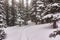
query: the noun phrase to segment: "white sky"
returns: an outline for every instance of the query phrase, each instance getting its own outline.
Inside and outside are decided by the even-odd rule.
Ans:
[[[24,5],[26,5],[26,0],[24,0]],[[11,0],[9,0],[9,4],[11,5]],[[31,1],[32,0],[28,0],[29,5]],[[16,2],[19,2],[19,0],[16,0]]]
[[[24,0],[24,4],[26,7],[26,0]],[[29,5],[28,3],[29,6],[31,1],[32,0],[28,0]]]

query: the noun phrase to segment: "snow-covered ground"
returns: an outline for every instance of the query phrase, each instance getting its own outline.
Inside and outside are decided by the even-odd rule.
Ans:
[[[31,22],[29,25],[20,27],[19,26],[9,27],[5,29],[5,31],[7,34],[7,36],[5,40],[60,40],[60,36],[59,35],[55,37],[57,38],[49,38],[49,34],[53,32],[54,30],[58,30],[56,29],[52,29],[52,25],[51,27],[52,23],[43,24],[37,25],[33,24],[35,23],[31,24]],[[58,22],[58,26],[60,26],[60,22]]]

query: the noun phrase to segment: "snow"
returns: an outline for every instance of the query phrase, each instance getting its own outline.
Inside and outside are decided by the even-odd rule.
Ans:
[[[43,2],[39,0],[36,2],[42,4],[43,4]]]
[[[52,4],[53,3],[46,5],[49,7],[53,6],[57,6],[60,7],[60,4],[58,3],[54,3]]]
[[[52,5],[52,6],[56,6],[60,7],[59,4],[60,3],[55,3],[53,4]]]
[[[52,16],[56,17],[58,20],[60,17],[60,13],[57,13]]]
[[[25,21],[21,19],[17,19],[17,21],[21,21],[23,22]]]
[[[48,14],[42,18],[44,19],[48,17],[50,18],[52,15],[54,19],[55,18],[59,19],[60,17],[60,13],[57,13],[53,14]]]
[[[24,26],[20,27],[18,25],[13,27],[9,27],[5,29],[4,29],[7,34],[7,36],[5,40],[60,40],[59,36],[60,38],[59,34],[58,36],[55,37],[57,38],[49,38],[49,34],[53,32],[54,30],[58,30],[56,29],[52,29],[52,25],[51,27],[52,23],[43,24],[37,25],[36,25],[33,23],[29,21],[29,25]],[[58,23],[58,26],[60,26],[60,21],[56,22]]]
[[[40,4],[39,7],[45,7],[44,4]]]
[[[53,4],[48,4],[47,7],[51,7],[52,5]]]
[[[19,40],[20,36],[20,32],[21,28],[14,26],[16,27],[10,27],[6,29],[5,28],[5,32],[7,33],[7,36],[5,40]]]
[[[48,17],[50,18],[53,14],[49,14],[45,16],[42,18],[44,19]]]

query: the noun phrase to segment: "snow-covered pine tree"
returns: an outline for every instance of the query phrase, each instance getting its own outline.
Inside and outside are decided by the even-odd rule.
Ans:
[[[9,27],[9,14],[10,16],[9,9],[9,5],[8,0],[5,0],[4,3],[6,15],[6,23]]]
[[[6,33],[4,31],[3,27],[5,27],[6,21],[5,22],[6,18],[4,8],[4,1],[2,0],[0,0],[0,40],[1,40],[5,39],[6,35]]]
[[[0,27],[5,27],[6,25],[6,15],[4,7],[4,1],[2,0],[0,0]]]
[[[42,23],[44,22],[40,20],[42,20],[42,12],[43,12],[45,7],[44,2],[43,2],[39,0],[34,0],[32,3],[33,9],[32,7],[31,19],[32,20],[37,24],[38,23]]]
[[[20,3],[16,3],[16,8],[15,6],[16,12],[16,23],[15,21],[16,25],[17,25],[21,26],[23,21],[21,17],[23,17],[24,12],[23,14],[22,9]]]
[[[40,23],[50,23],[50,22],[55,22],[53,20],[59,20],[56,17],[58,17],[58,15],[56,15],[57,13],[56,12],[58,12],[60,9],[59,3],[53,3],[51,2],[47,4],[45,1],[42,2],[43,1],[37,0],[37,1],[35,0],[35,1],[33,1],[33,8],[32,8],[32,13],[31,14],[32,17],[31,17],[31,20],[34,20],[35,21],[35,23],[41,22]],[[54,5],[56,5],[54,6]],[[53,10],[55,10],[53,11]],[[33,17],[33,16],[35,16]],[[37,20],[39,20],[37,21]],[[56,6],[57,6],[57,7]],[[56,19],[55,18],[56,18]]]
[[[43,19],[44,19],[46,20],[44,21],[48,23],[53,22],[53,28],[58,28],[57,23],[56,23],[59,19],[60,21],[60,7],[59,3],[51,3],[47,5],[46,6],[45,11],[43,13]]]
[[[28,9],[29,11],[28,6],[28,1],[26,0],[27,4],[26,2],[26,7],[24,7],[24,0],[23,0],[21,1],[20,2],[18,8],[17,18],[17,22],[20,26],[22,24],[27,25],[28,23],[29,18],[30,20],[29,16],[29,12]]]
[[[15,0],[12,0],[11,12],[12,16],[11,23],[12,26],[15,26],[16,17],[16,13],[15,4]]]

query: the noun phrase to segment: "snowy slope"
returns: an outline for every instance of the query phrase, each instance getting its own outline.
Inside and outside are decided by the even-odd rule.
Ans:
[[[59,39],[60,36],[57,36],[55,39],[53,38],[49,38],[49,34],[53,32],[54,30],[58,30],[56,29],[52,29],[51,25],[53,25],[49,23],[47,24],[35,25],[33,24],[32,26],[31,22],[29,25],[21,27],[17,26],[11,27],[6,28],[5,31],[7,34],[7,36],[5,40],[56,40],[60,40],[60,37]],[[58,22],[59,27],[60,26],[60,22]]]
[[[7,36],[5,40],[19,40],[20,36],[20,32],[26,27],[22,27],[22,28],[18,26],[13,26],[15,27],[10,27],[6,29],[5,30],[6,34],[7,32]]]
[[[48,23],[49,24],[44,24],[32,26],[28,28],[25,29],[22,33],[22,35],[21,40],[59,40],[60,39],[58,35],[55,39],[53,38],[49,38],[49,34],[53,32],[54,30],[58,30],[56,29],[52,29],[52,25],[51,27],[52,24]],[[60,27],[59,23],[60,25],[60,23],[57,22]]]
[[[29,21],[28,20],[29,24],[30,25],[22,26],[23,27],[18,26],[18,25],[13,27],[9,27],[5,29],[4,29],[7,34],[7,36],[5,40],[20,40],[21,35],[20,37],[21,33],[21,31],[24,30],[24,29],[34,25],[34,23],[33,23]],[[31,23],[32,23],[32,24],[31,25]]]

